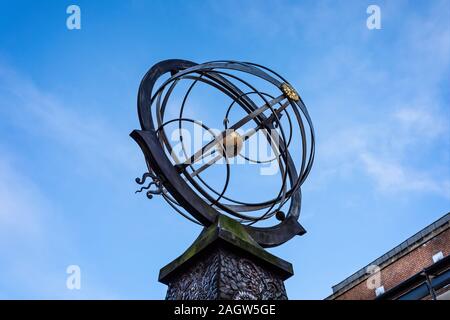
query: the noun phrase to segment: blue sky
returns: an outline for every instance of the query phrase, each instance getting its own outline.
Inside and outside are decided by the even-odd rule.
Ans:
[[[285,283],[291,299],[323,299],[331,293],[331,287],[447,212],[450,207],[450,73],[450,5],[448,1],[397,1],[0,1],[0,298],[134,298],[157,299],[164,298],[166,287],[156,281],[159,269],[184,251],[201,229],[177,215],[160,199],[148,200],[142,195],[134,195],[134,178],[145,171],[141,151],[127,135],[138,126],[136,98],[139,82],[148,68],[161,59],[181,58],[199,62],[222,59],[251,61],[266,65],[281,73],[298,89],[309,109],[317,133],[317,154],[312,173],[304,185],[301,220],[308,233],[270,251],[293,263],[296,275]],[[69,31],[66,27],[66,7],[71,4],[80,5],[82,29]],[[67,290],[66,285],[66,267],[73,264],[81,267],[81,290]],[[371,3],[381,7],[382,26],[381,30],[368,30],[366,8]]]

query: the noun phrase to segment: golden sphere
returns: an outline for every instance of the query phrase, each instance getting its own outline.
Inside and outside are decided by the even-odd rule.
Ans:
[[[283,83],[281,87],[282,92],[283,92],[288,99],[295,101],[299,101],[299,96],[295,89],[293,87],[286,83]]]
[[[228,158],[232,158],[238,155],[242,149],[243,145],[243,140],[240,134],[235,131],[232,131],[226,135],[221,142],[221,146],[220,143],[217,147],[217,149],[224,157],[226,153]]]

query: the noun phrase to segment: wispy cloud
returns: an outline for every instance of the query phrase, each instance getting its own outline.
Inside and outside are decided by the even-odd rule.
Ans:
[[[0,270],[2,274],[0,285],[3,290],[0,294],[3,298],[19,297],[38,298],[116,298],[109,288],[107,289],[95,279],[94,270],[89,273],[89,282],[82,280],[82,289],[78,291],[70,291],[65,286],[67,274],[64,269],[71,263],[81,264],[82,274],[87,271],[82,267],[90,264],[81,253],[66,221],[64,210],[41,185],[33,180],[20,165],[28,155],[22,154],[3,139],[0,143]],[[85,115],[71,103],[67,103],[55,95],[40,89],[30,78],[4,63],[0,63],[0,115],[5,122],[24,132],[41,144],[47,144],[66,151],[68,159],[73,159],[72,172],[81,172],[93,179],[100,177],[108,179],[108,186],[117,182],[118,175],[131,181],[129,174],[135,171],[136,158],[138,154],[126,132],[119,132],[106,120],[96,115],[95,111]],[[70,248],[67,252],[62,248]],[[50,162],[58,159],[49,159]]]
[[[0,282],[1,287],[0,298],[22,297],[25,292],[27,298],[47,298],[51,299],[78,298],[113,298],[111,291],[106,289],[91,274],[89,283],[85,281],[85,287],[79,292],[70,291],[65,287],[66,280],[65,265],[71,261],[66,252],[62,252],[60,248],[71,248],[70,253],[74,251],[75,245],[70,236],[69,227],[64,222],[51,202],[32,180],[20,173],[19,169],[14,166],[14,156],[5,150],[1,150],[0,157],[0,269],[1,275]],[[83,259],[77,261],[82,264]]]
[[[43,237],[44,233],[42,223],[42,219],[48,211],[48,204],[39,194],[39,189],[25,177],[17,173],[11,166],[12,159],[7,159],[5,150],[1,150],[0,165],[0,236],[3,240],[8,238],[10,234],[28,236],[32,237],[37,242],[38,239]],[[2,240],[2,244],[6,243]]]
[[[449,130],[448,124],[445,120],[445,115],[438,112],[432,113],[422,108],[403,108],[386,115],[384,121],[354,125],[334,133],[319,144],[318,153],[318,161],[324,170],[318,174],[321,179],[322,183],[329,183],[332,176],[351,176],[353,171],[357,168],[361,169],[375,182],[377,189],[386,195],[409,192],[418,192],[436,194],[450,199],[450,174],[448,166],[444,164],[449,161]],[[444,155],[433,152],[434,148],[442,149]]]
[[[360,157],[368,174],[373,178],[376,183],[379,190],[385,193],[411,192],[409,191],[432,193],[446,197],[450,200],[450,179],[438,179],[435,177],[430,176],[428,172],[408,168],[398,163],[393,162],[391,163],[382,159],[378,158],[373,154],[363,153]]]
[[[5,117],[9,117],[11,121],[24,130],[28,130],[37,137],[43,138],[50,142],[57,142],[73,156],[82,161],[82,169],[90,168],[92,172],[96,172],[114,178],[111,172],[133,171],[138,155],[135,147],[128,136],[128,132],[120,132],[106,119],[107,115],[100,115],[97,110],[91,109],[89,114],[81,112],[87,108],[77,108],[77,105],[69,101],[62,101],[55,95],[42,90],[29,78],[0,61],[0,94],[2,98],[0,102],[0,113]]]
[[[322,136],[318,136],[318,150],[317,161],[323,170],[317,174],[319,183],[329,183],[333,177],[350,175],[358,168],[375,182],[376,189],[386,195],[402,193],[426,193],[450,198],[450,136],[449,123],[450,111],[443,84],[448,83],[450,60],[450,28],[447,4],[437,1],[426,14],[409,19],[392,21],[404,36],[396,38],[397,44],[392,47],[389,58],[377,64],[374,56],[355,51],[345,55],[340,47],[329,52],[327,60],[332,61],[325,74],[320,74],[326,84],[331,81],[325,96],[318,101],[327,112],[329,131],[322,131]],[[336,87],[337,80],[342,82]],[[349,70],[345,66],[352,66]]]
[[[416,138],[420,137],[420,139],[432,139],[448,133],[448,121],[439,114],[433,114],[427,111],[425,107],[405,107],[394,112],[393,117],[398,120],[398,124],[402,130]]]

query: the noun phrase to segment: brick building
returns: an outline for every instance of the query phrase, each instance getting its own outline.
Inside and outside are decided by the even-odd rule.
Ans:
[[[441,218],[417,233],[354,274],[332,287],[333,293],[325,299],[339,300],[404,299],[408,300],[431,299],[450,299],[450,262],[449,258],[450,248],[450,212]]]

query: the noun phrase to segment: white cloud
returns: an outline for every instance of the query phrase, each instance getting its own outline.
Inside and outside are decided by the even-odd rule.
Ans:
[[[359,168],[364,172],[375,182],[377,189],[387,195],[394,193],[424,192],[450,198],[450,172],[445,163],[449,158],[438,158],[429,152],[440,145],[445,150],[450,144],[450,138],[447,142],[445,137],[449,137],[449,128],[444,115],[439,112],[432,113],[424,109],[404,108],[387,115],[385,121],[356,124],[335,133],[319,143],[317,155],[318,164],[322,169],[318,176],[320,184],[327,183],[335,177],[351,176]],[[417,166],[422,160],[430,163],[426,166]]]
[[[106,175],[114,179],[115,175],[110,172],[135,171],[135,163],[140,163],[137,150],[127,132],[121,132],[105,119],[108,115],[98,115],[98,110],[91,109],[89,114],[83,114],[81,110],[69,102],[62,101],[55,96],[39,89],[31,80],[0,61],[0,112],[5,117],[9,117],[21,128],[29,131],[36,136],[51,142],[56,141],[74,157],[81,160],[83,170],[90,168],[90,172]]]
[[[429,193],[449,198],[450,175],[449,166],[450,153],[449,106],[443,89],[449,80],[450,55],[450,31],[448,3],[436,2],[428,11],[421,15],[401,20],[386,20],[384,29],[379,31],[378,36],[394,31],[386,28],[396,28],[395,43],[389,46],[389,55],[382,62],[379,56],[383,53],[366,54],[346,48],[349,53],[345,59],[345,67],[335,61],[342,58],[342,50],[331,49],[326,60],[334,63],[325,74],[321,73],[320,77],[333,80],[327,87],[327,95],[318,99],[323,109],[328,111],[326,125],[331,126],[331,130],[320,135],[320,127],[316,125],[319,134],[318,141],[317,164],[321,166],[322,171],[317,174],[321,183],[328,183],[335,177],[352,175],[357,170],[361,170],[374,181],[377,190],[386,194],[402,192],[406,194]],[[381,38],[370,37],[374,47]],[[401,11],[401,6],[395,8],[395,12]]]
[[[399,125],[410,134],[415,136],[419,135],[423,138],[434,138],[440,135],[447,133],[448,129],[448,121],[443,117],[436,114],[429,113],[424,107],[420,108],[406,107],[394,112],[393,117],[397,120]]]
[[[66,223],[60,208],[48,198],[42,189],[29,177],[24,174],[19,165],[23,156],[17,152],[7,149],[5,145],[0,145],[0,273],[0,286],[4,289],[0,294],[0,298],[20,297],[35,298],[115,298],[114,294],[95,279],[94,270],[90,270],[89,282],[82,282],[82,289],[78,292],[68,290],[65,285],[67,276],[65,272],[66,264],[79,263],[86,276],[87,270],[82,267],[88,264],[71,235],[71,228]],[[103,119],[81,114],[54,96],[40,90],[30,79],[4,64],[0,63],[0,116],[8,123],[16,126],[41,143],[48,143],[68,151],[78,169],[91,176],[98,175],[109,178],[113,181],[120,175],[128,177],[129,172],[134,170],[135,159],[139,154],[128,136],[128,132],[121,134]]]
[[[393,193],[416,191],[421,192],[434,193],[446,197],[450,199],[450,180],[446,179],[440,180],[431,177],[427,172],[423,172],[412,169],[409,169],[397,163],[392,163],[376,157],[374,154],[367,153],[363,153],[360,157],[368,174],[373,178],[376,183],[379,190],[385,193],[395,192]]]
[[[38,242],[38,239],[42,238],[43,234],[42,218],[48,210],[48,205],[44,199],[40,196],[37,188],[25,177],[19,174],[13,170],[9,160],[5,159],[6,151],[2,149],[0,163],[0,239],[7,239],[11,235],[21,235],[33,238],[33,241]],[[6,243],[2,240],[2,244]]]
[[[94,276],[90,275],[90,281],[78,292],[69,291],[65,286],[67,276],[63,267],[68,258],[67,254],[60,251],[69,248],[72,254],[78,249],[71,239],[68,226],[64,224],[58,212],[32,180],[20,173],[19,169],[14,166],[14,156],[8,154],[5,150],[1,150],[0,157],[0,268],[1,275],[0,282],[2,289],[0,298],[6,299],[14,297],[61,299],[62,298],[113,298],[112,294],[96,281]],[[58,239],[56,247],[54,239]],[[78,262],[83,266],[83,260]]]

